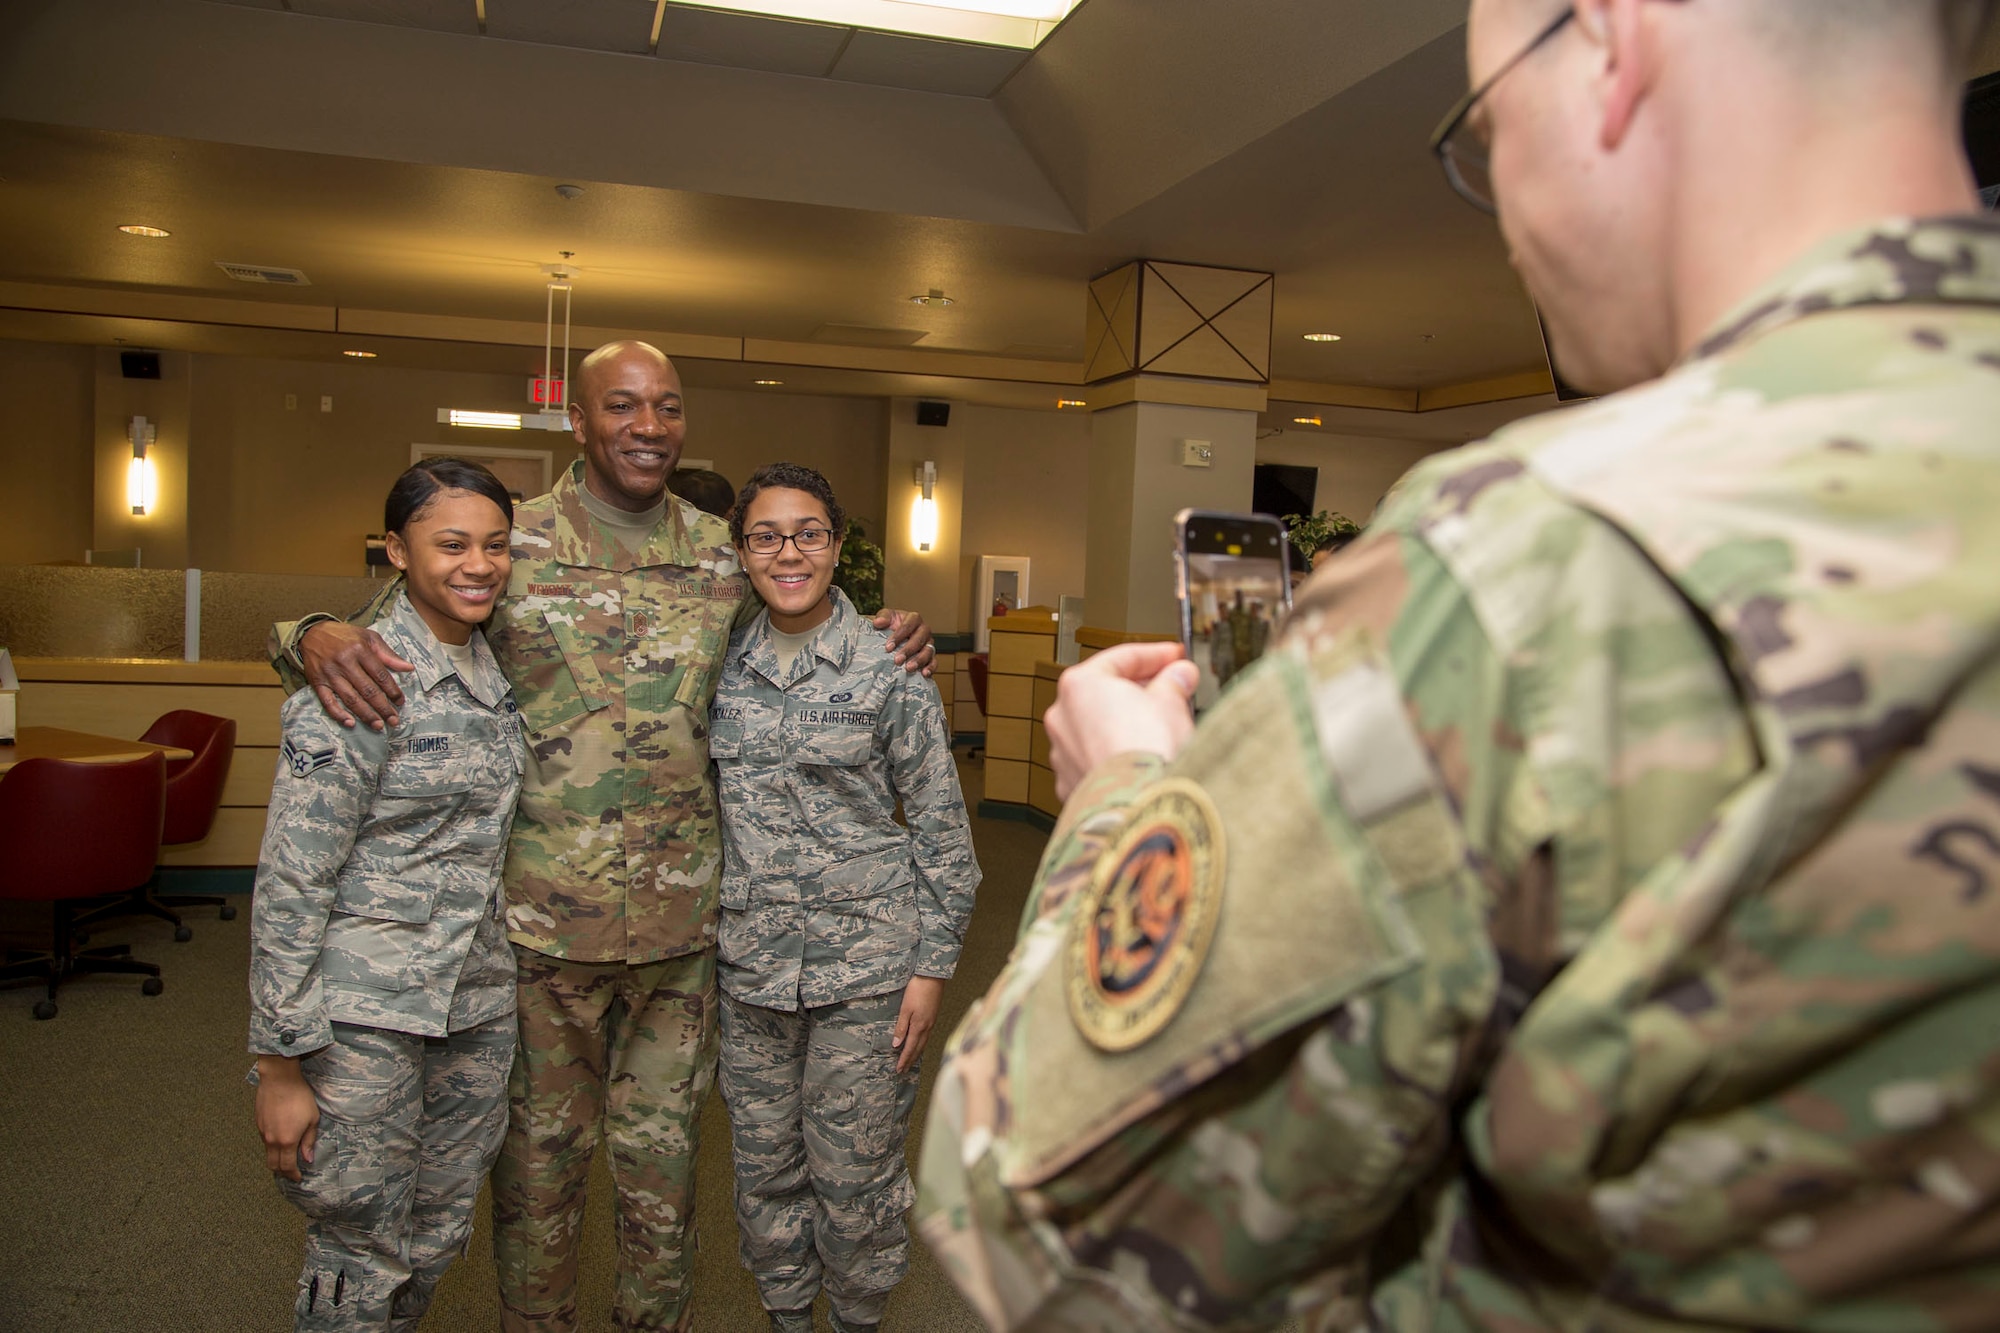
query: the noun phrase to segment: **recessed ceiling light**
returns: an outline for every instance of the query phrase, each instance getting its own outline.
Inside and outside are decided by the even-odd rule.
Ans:
[[[761,378],[752,380],[753,385],[761,387],[779,387],[785,383],[781,380],[766,378]]]
[[[1300,416],[1292,419],[1294,424],[1314,426],[1321,426],[1323,422],[1322,418],[1318,416]]]
[[[1079,408],[1088,406],[1086,400],[1059,398],[1056,404],[1058,409],[1071,408]]]
[[[1341,335],[1333,333],[1318,332],[1320,333],[1307,333],[1303,335],[1304,340],[1314,342],[1336,342],[1341,340]]]
[[[162,228],[137,224],[126,224],[118,226],[118,230],[126,234],[151,238],[165,238],[171,235],[170,231]]]
[[[372,351],[357,349],[344,349],[343,355],[354,358],[363,359],[375,359],[379,354]]]
[[[914,295],[909,298],[910,302],[929,307],[945,307],[954,304],[954,299],[946,296],[942,290],[933,288],[929,290],[926,294]]]

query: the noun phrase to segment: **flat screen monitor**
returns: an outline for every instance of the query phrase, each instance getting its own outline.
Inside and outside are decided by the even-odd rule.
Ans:
[[[1252,511],[1278,517],[1313,514],[1317,479],[1317,467],[1280,464],[1258,464],[1254,466]]]

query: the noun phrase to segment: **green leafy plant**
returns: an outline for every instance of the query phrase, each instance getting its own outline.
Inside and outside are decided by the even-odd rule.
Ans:
[[[881,547],[867,537],[864,526],[859,520],[850,519],[842,541],[841,551],[833,581],[864,616],[872,616],[883,607],[884,554]]]
[[[1282,520],[1288,528],[1290,539],[1302,562],[1309,563],[1313,552],[1331,538],[1359,533],[1360,529],[1357,523],[1336,511],[1322,510],[1310,516],[1295,514],[1285,515]]]

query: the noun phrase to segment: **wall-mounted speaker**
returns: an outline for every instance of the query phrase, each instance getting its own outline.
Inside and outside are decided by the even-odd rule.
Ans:
[[[944,427],[948,426],[950,411],[950,404],[946,402],[926,401],[919,401],[917,405],[917,424],[924,426]]]
[[[120,354],[121,371],[124,378],[157,380],[161,378],[160,358],[157,352],[137,351],[125,351]]]

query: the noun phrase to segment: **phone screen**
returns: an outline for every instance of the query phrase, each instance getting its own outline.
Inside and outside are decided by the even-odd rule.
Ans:
[[[1267,515],[1184,511],[1176,517],[1182,641],[1201,674],[1194,705],[1198,713],[1213,705],[1236,678],[1266,651],[1290,602],[1286,532],[1279,520]]]

